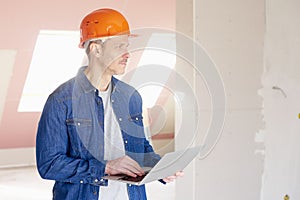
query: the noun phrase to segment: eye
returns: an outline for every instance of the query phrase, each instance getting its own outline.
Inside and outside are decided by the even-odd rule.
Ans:
[[[122,43],[117,45],[116,44],[115,48],[123,49],[128,47],[130,45],[127,43]]]

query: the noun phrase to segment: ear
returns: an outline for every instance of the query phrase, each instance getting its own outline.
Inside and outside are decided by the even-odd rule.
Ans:
[[[89,47],[90,48],[90,52],[92,52],[94,56],[99,57],[100,57],[100,56],[102,53],[102,45],[96,43],[92,43]]]

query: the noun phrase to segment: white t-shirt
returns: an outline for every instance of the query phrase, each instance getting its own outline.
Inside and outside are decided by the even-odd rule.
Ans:
[[[105,160],[112,160],[121,157],[125,155],[125,150],[121,131],[112,108],[110,97],[112,88],[111,83],[107,90],[103,92],[99,91],[99,95],[102,99],[104,108],[104,157]],[[99,200],[128,200],[127,186],[126,183],[122,183],[114,181],[109,181],[108,186],[104,186],[100,187],[100,191]]]

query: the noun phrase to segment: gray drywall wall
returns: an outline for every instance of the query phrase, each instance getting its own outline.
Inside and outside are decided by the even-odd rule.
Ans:
[[[194,0],[194,9],[185,13],[194,13],[193,20],[183,22],[181,21],[191,15],[177,16],[177,30],[182,30],[188,32],[192,22],[193,31],[190,35],[200,42],[211,57],[217,66],[223,79],[227,98],[227,112],[225,124],[222,134],[218,143],[210,155],[202,160],[198,158],[194,164],[192,164],[188,170],[194,170],[194,172],[187,171],[187,177],[184,181],[178,180],[176,183],[177,188],[176,193],[176,199],[183,199],[186,195],[187,199],[231,200],[252,200],[260,198],[261,184],[261,179],[263,168],[263,153],[264,145],[257,140],[256,136],[264,126],[262,119],[262,97],[256,92],[262,87],[261,80],[261,75],[263,71],[263,49],[265,25],[265,12],[264,1],[256,0],[252,1],[244,0],[240,1],[234,0],[225,1],[209,0]],[[194,87],[196,94],[203,95],[202,91],[205,90],[200,77],[199,79],[195,73],[194,80]],[[198,115],[202,116],[209,115],[209,102],[206,103],[207,109],[205,112],[205,101],[202,105],[202,112]],[[188,9],[187,7],[177,5],[177,10]],[[185,190],[180,190],[185,184]],[[194,191],[193,195],[189,194],[190,191]],[[200,121],[205,124],[207,120]],[[187,30],[183,29],[187,26]]]
[[[263,98],[263,110],[265,125],[264,137],[265,139],[265,163],[264,172],[262,180],[262,191],[261,200],[282,200],[287,193],[291,200],[300,199],[300,147],[299,143],[300,139],[300,120],[298,116],[300,109],[299,97],[300,95],[300,32],[300,1],[296,0],[266,0],[266,26],[264,70],[262,78],[263,87],[259,92]]]

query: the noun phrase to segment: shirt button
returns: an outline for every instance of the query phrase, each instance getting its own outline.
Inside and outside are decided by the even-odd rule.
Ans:
[[[83,180],[80,180],[80,183],[83,184]]]
[[[79,127],[81,125],[79,121],[77,124]]]
[[[119,121],[122,121],[122,118],[119,118]]]
[[[137,116],[136,118],[135,118],[137,122],[139,119]]]
[[[95,179],[94,182],[97,183],[98,181],[98,179]]]
[[[112,98],[111,102],[114,103],[114,100]]]
[[[129,187],[131,187],[131,184],[129,184]]]
[[[126,145],[128,142],[126,139],[125,141]]]
[[[105,180],[103,179],[99,180],[102,182]]]

